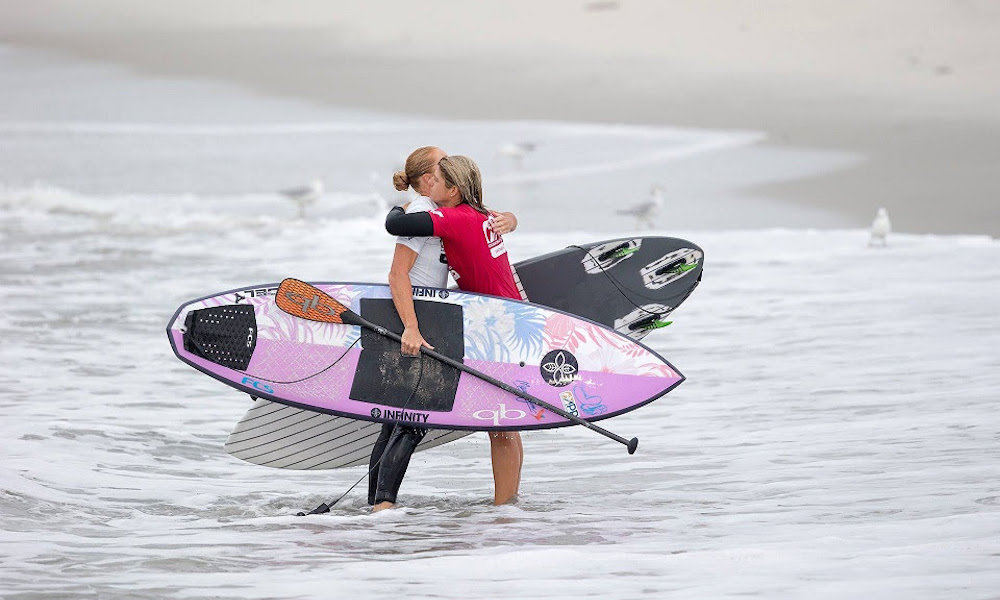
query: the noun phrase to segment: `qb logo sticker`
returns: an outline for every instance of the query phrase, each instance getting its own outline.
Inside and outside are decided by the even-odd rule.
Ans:
[[[511,410],[507,410],[505,404],[500,404],[498,411],[484,409],[473,413],[473,417],[480,420],[492,420],[495,426],[500,426],[500,419],[511,420],[516,420],[524,418],[527,414],[525,412],[517,409]]]
[[[569,413],[575,416],[579,417],[579,414],[576,401],[576,397],[572,391],[566,391],[561,393],[560,394],[560,398],[565,409]]]

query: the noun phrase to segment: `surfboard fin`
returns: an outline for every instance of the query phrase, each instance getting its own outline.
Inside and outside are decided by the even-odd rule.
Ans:
[[[649,331],[669,326],[673,322],[661,319],[659,315],[655,314],[635,322],[629,325],[628,328],[631,331]]]

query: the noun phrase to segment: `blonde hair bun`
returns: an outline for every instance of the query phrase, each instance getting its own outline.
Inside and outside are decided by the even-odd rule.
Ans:
[[[405,171],[398,171],[393,174],[393,183],[396,190],[401,191],[405,191],[410,185],[409,179]]]

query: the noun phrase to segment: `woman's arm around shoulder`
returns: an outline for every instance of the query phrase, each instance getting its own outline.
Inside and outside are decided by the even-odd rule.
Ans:
[[[425,212],[418,212],[406,214],[402,208],[397,206],[390,210],[385,221],[385,227],[387,232],[393,235],[410,237],[415,236],[434,236],[434,226],[431,216]]]
[[[493,218],[494,230],[501,235],[504,235],[512,232],[516,230],[518,223],[516,216],[510,212],[499,212],[490,210],[490,212]]]

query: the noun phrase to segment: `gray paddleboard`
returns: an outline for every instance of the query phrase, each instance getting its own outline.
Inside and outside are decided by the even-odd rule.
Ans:
[[[309,411],[258,398],[229,435],[224,447],[229,454],[251,463],[277,468],[305,470],[330,469],[368,464],[373,447],[383,424]],[[466,436],[475,432],[460,430],[439,430],[431,429],[416,450],[425,450]]]
[[[514,264],[523,293],[534,302],[563,310],[605,324],[637,340],[667,323],[664,319],[691,294],[701,279],[703,251],[691,242],[682,239],[661,237],[637,237],[611,240],[572,247]],[[300,409],[262,399],[255,399],[254,404],[237,424],[227,440],[225,450],[231,455],[254,464],[287,469],[330,469],[368,464],[373,446],[381,430],[381,424]],[[457,430],[430,430],[416,451],[426,450],[466,436],[474,432]]]

